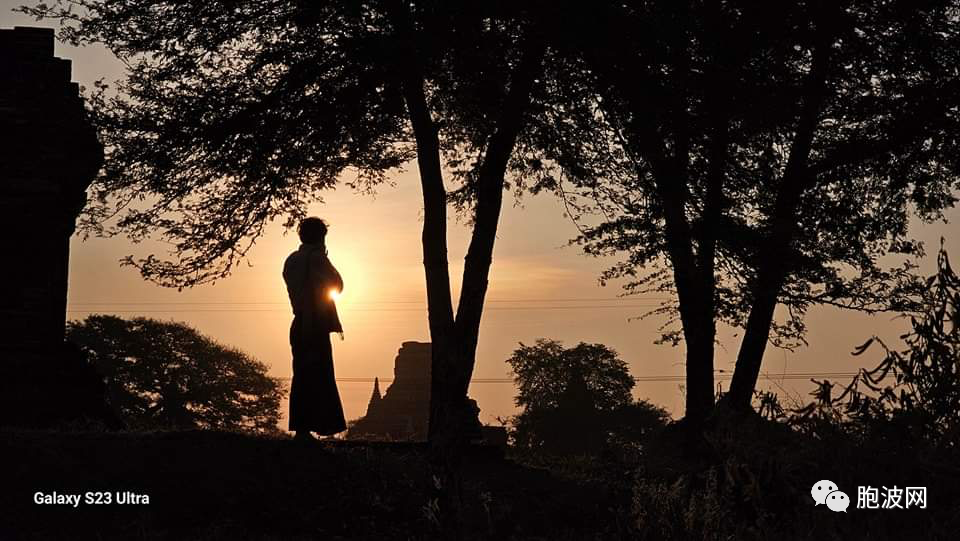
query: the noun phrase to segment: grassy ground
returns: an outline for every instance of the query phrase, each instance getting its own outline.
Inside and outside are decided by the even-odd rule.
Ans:
[[[704,436],[691,434],[675,424],[651,440],[640,460],[633,489],[635,538],[661,541],[679,539],[793,540],[844,541],[864,539],[877,540],[955,540],[960,529],[960,471],[951,454],[936,454],[909,439],[858,441],[848,435],[824,433],[812,438],[782,425],[752,418],[735,425],[714,427]],[[927,508],[858,509],[858,487],[878,489],[882,505],[886,488],[911,486],[927,488]],[[847,512],[836,512],[814,503],[810,489],[820,480],[830,480],[851,498]]]
[[[286,439],[217,432],[174,432],[134,433],[22,431],[0,431],[0,456],[5,456],[0,494],[0,539],[118,539],[129,540],[194,539],[428,539],[436,537],[437,528],[432,486],[423,444],[359,444],[338,441],[305,446]],[[617,536],[615,510],[608,491],[598,483],[559,478],[542,469],[522,466],[487,449],[472,453],[464,483],[468,528],[474,538],[527,539],[602,539]],[[70,494],[127,491],[150,496],[150,505],[38,505],[33,502],[34,492],[53,493]]]

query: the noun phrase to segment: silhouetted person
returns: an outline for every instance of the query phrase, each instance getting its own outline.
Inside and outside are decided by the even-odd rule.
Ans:
[[[327,224],[319,218],[311,217],[302,221],[298,229],[302,245],[285,260],[283,275],[295,316],[289,333],[293,359],[293,377],[291,385],[289,429],[296,432],[296,439],[314,439],[310,432],[331,436],[347,428],[335,379],[330,332],[343,333],[332,294],[342,292],[343,285],[342,278],[328,258],[325,243]]]

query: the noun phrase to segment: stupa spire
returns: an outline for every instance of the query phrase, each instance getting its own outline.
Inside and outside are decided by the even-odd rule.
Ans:
[[[379,386],[379,382],[378,377],[375,377],[374,385],[372,394],[371,398],[369,402],[367,411],[368,413],[373,410],[381,403],[382,399],[381,392]]]

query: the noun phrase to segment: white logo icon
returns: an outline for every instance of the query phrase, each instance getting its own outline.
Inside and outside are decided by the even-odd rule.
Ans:
[[[828,480],[821,480],[814,484],[811,490],[811,495],[817,505],[826,504],[828,508],[835,512],[845,512],[850,504],[850,500],[847,494],[839,490],[836,484]]]
[[[835,512],[846,512],[850,502],[848,495],[838,490],[835,490],[827,495],[826,500],[826,504],[828,508]]]
[[[816,503],[816,505],[825,504],[827,496],[830,492],[838,491],[837,485],[831,481],[827,480],[821,480],[814,484],[811,490],[811,495]]]

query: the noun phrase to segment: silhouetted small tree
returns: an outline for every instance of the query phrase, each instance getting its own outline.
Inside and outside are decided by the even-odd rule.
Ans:
[[[165,322],[144,318],[127,320],[107,315],[92,315],[82,321],[68,322],[67,339],[81,347],[98,370],[106,376],[109,397],[127,426],[139,428],[200,428],[270,432],[278,430],[280,403],[285,391],[280,381],[267,375],[267,366],[236,349],[219,344],[183,323]]]
[[[941,247],[938,257],[938,271],[925,280],[926,289],[919,303],[921,309],[903,316],[910,318],[911,330],[901,336],[905,347],[899,350],[892,349],[878,337],[872,337],[854,350],[853,355],[863,355],[873,344],[879,344],[885,352],[884,358],[874,369],[863,369],[835,398],[830,390],[835,386],[828,382],[817,382],[819,387],[815,394],[816,401],[796,413],[792,421],[804,428],[822,429],[825,424],[876,439],[898,440],[910,446],[924,440],[944,450],[956,450],[960,444],[960,313],[960,280],[950,265],[946,251]]]
[[[516,445],[523,448],[563,453],[596,451],[612,434],[637,441],[649,429],[663,425],[669,416],[665,411],[644,401],[634,401],[630,392],[635,384],[626,364],[615,351],[601,344],[581,343],[572,348],[564,348],[559,341],[540,339],[532,346],[521,345],[507,361],[514,373],[514,378],[519,390],[514,402],[524,410],[513,419],[513,437]]]

